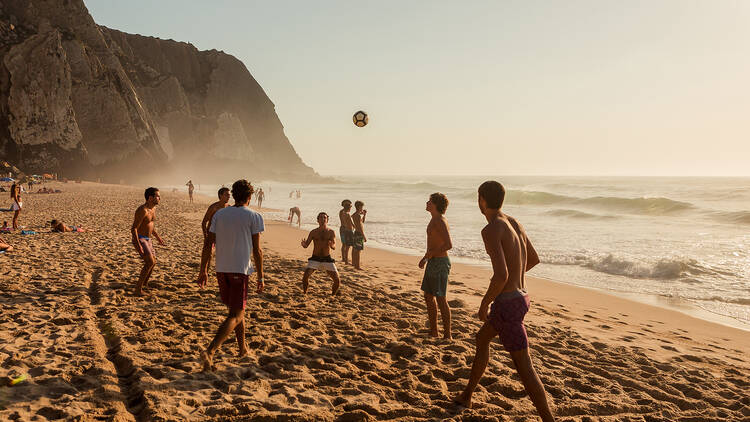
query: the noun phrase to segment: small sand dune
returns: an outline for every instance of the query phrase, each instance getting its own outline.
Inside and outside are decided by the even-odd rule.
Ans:
[[[157,247],[158,262],[145,299],[132,297],[132,286],[140,268],[128,236],[133,212],[143,191],[107,185],[62,185],[63,195],[28,195],[24,224],[36,229],[53,217],[91,229],[87,233],[8,235],[18,251],[0,256],[0,375],[11,381],[26,373],[27,379],[11,386],[0,386],[0,420],[260,420],[264,421],[469,420],[534,420],[535,413],[505,351],[495,342],[492,358],[475,396],[476,409],[456,408],[449,400],[465,386],[474,352],[473,337],[478,327],[470,288],[460,285],[460,273],[453,279],[466,296],[453,297],[454,341],[427,339],[424,303],[414,286],[416,270],[384,271],[383,267],[361,272],[341,267],[342,289],[339,297],[329,297],[329,280],[321,274],[314,274],[308,296],[302,296],[300,281],[304,261],[283,251],[298,237],[274,234],[289,228],[269,223],[264,237],[267,289],[260,295],[251,294],[246,318],[250,355],[238,360],[233,336],[216,354],[216,372],[202,374],[197,357],[213,336],[226,311],[218,299],[215,278],[204,291],[195,286],[201,239],[199,222],[207,203],[188,204],[182,196],[162,191],[163,205],[157,208],[157,228],[168,247]],[[732,350],[723,345],[695,341],[688,327],[665,326],[657,321],[641,326],[628,317],[605,310],[580,310],[576,304],[538,300],[527,317],[533,360],[552,400],[558,420],[709,421],[750,419],[750,382],[746,350]]]

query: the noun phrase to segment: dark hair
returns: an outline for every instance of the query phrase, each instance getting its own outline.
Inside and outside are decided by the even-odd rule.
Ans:
[[[229,188],[223,187],[221,187],[218,191],[218,197],[220,198],[223,193],[228,192],[229,192]]]
[[[347,203],[350,208],[352,204],[352,202],[350,200],[346,199],[342,201],[341,204],[342,207],[347,207]]]
[[[329,217],[327,213],[325,212],[320,212],[317,217],[318,218],[320,218],[322,216]]]
[[[357,200],[354,204],[355,208],[358,210],[362,208],[365,205],[364,202]]]
[[[254,191],[253,186],[246,179],[241,179],[233,183],[231,190],[232,196],[236,202],[240,203],[245,202],[250,199]]]
[[[54,219],[50,221],[50,223],[52,226],[56,226],[58,223],[59,222],[55,219]]]
[[[437,211],[441,214],[445,214],[449,202],[446,196],[447,195],[438,192],[431,194],[429,199],[436,207]]]
[[[154,187],[150,187],[146,189],[144,193],[145,198],[147,201],[150,197],[155,195],[159,190],[158,188]]]
[[[504,201],[506,190],[498,181],[487,181],[482,183],[478,189],[479,196],[485,200],[488,208],[493,209],[500,209]]]

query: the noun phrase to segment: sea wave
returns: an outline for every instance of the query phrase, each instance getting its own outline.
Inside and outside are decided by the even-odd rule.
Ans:
[[[715,215],[718,220],[729,223],[738,224],[750,224],[750,211],[738,211],[734,212],[717,212]]]
[[[608,215],[601,215],[588,213],[576,210],[568,209],[554,209],[546,212],[545,214],[553,216],[574,218],[581,219],[594,219],[598,220],[603,219],[611,219],[616,217]]]
[[[697,300],[702,300],[714,302],[718,302],[731,304],[742,305],[750,305],[750,298],[732,298],[717,296],[713,296],[708,298],[701,298]]]
[[[549,264],[566,265],[576,265],[591,269],[598,272],[635,278],[643,278],[669,280],[676,280],[682,278],[690,278],[712,272],[711,270],[702,266],[697,260],[688,258],[664,258],[654,262],[640,262],[616,256],[612,254],[596,256],[577,255],[573,256],[558,256],[544,257],[542,261]]]

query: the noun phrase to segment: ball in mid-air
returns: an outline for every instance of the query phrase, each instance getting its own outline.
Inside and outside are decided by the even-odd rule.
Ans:
[[[353,116],[353,121],[355,125],[359,127],[363,127],[367,125],[369,120],[369,118],[366,112],[360,110],[360,111],[355,112]]]

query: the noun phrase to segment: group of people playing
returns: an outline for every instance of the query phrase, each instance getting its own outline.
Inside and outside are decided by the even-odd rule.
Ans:
[[[478,208],[488,222],[480,233],[492,264],[493,274],[476,316],[483,324],[476,336],[476,353],[466,387],[453,401],[460,405],[471,408],[473,394],[487,366],[491,341],[496,335],[512,358],[518,374],[539,414],[546,421],[554,420],[543,385],[534,369],[528,347],[528,338],[523,322],[530,305],[526,284],[525,273],[539,263],[539,257],[520,222],[500,211],[506,194],[504,187],[496,181],[487,181],[478,187]],[[209,264],[216,249],[216,273],[221,299],[228,311],[215,336],[200,356],[204,371],[214,370],[213,358],[216,352],[234,331],[238,347],[238,357],[248,354],[245,338],[245,311],[251,275],[256,272],[256,293],[261,293],[265,286],[260,236],[264,229],[263,216],[247,207],[254,190],[247,180],[237,180],[230,190],[235,205],[229,206],[230,191],[226,187],[219,190],[219,201],[210,205],[202,221],[203,245],[197,283],[202,289],[207,285]],[[432,215],[427,227],[427,249],[417,266],[425,270],[421,287],[427,307],[430,336],[438,337],[437,318],[438,309],[442,318],[444,339],[451,339],[451,318],[446,296],[451,266],[448,252],[453,246],[445,213],[449,204],[448,198],[442,193],[434,193],[427,199],[426,210]],[[164,244],[154,228],[155,207],[160,201],[159,190],[152,187],[145,190],[146,202],[137,209],[131,230],[133,244],[144,263],[136,288],[136,294],[141,295],[156,261],[151,237]],[[316,216],[319,227],[311,231],[300,243],[304,249],[313,243],[313,252],[303,275],[302,290],[307,293],[310,275],[317,270],[326,271],[332,280],[332,295],[339,294],[340,280],[331,252],[336,246],[335,231],[328,227],[329,216],[323,211]],[[339,215],[341,223],[342,257],[347,262],[348,249],[352,248],[352,264],[359,269],[359,254],[366,239],[363,226],[367,215],[361,200],[354,203],[355,212],[351,214],[352,201],[344,200]]]

